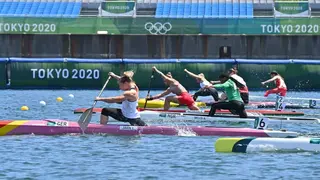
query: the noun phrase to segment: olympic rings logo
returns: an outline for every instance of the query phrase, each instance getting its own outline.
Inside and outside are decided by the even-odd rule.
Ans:
[[[154,24],[150,22],[147,22],[145,25],[145,29],[151,33],[149,34],[165,34],[171,30],[172,28],[172,27],[171,23],[167,22],[163,24],[159,22],[154,23]]]

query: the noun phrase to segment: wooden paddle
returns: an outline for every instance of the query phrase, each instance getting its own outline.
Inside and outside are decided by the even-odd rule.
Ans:
[[[79,120],[78,119],[78,123],[83,132],[85,131],[87,127],[90,122],[92,117],[93,109],[97,102],[98,101],[94,100],[93,106],[85,111],[81,116]],[[111,78],[111,76],[109,76],[103,87],[100,92],[98,96],[99,97],[100,97],[108,83]]]
[[[147,95],[145,99],[144,109],[146,109],[147,103],[147,98],[149,97],[151,88],[152,81],[154,77],[154,72],[152,69],[152,73],[150,78],[148,90]]]

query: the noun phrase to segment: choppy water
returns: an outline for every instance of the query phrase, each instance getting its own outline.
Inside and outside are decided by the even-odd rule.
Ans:
[[[49,137],[27,135],[29,136],[14,136],[0,137],[1,142],[0,151],[0,179],[105,179],[237,179],[319,179],[320,173],[318,166],[319,154],[306,152],[294,153],[281,153],[277,152],[240,154],[230,153],[214,153],[214,143],[217,137],[169,136],[141,136],[137,137],[90,135],[74,136],[70,135]],[[67,119],[76,121],[80,115],[73,114],[73,109],[80,107],[91,107],[93,98],[100,92],[96,91],[62,90],[1,90],[2,99],[0,103],[2,107],[0,112],[0,119],[33,119],[54,118]],[[298,131],[307,134],[317,135],[319,131],[319,125],[291,125],[285,127],[289,130]],[[319,94],[315,92],[295,93],[287,94],[293,97],[311,97],[320,98]],[[302,110],[310,115],[320,114],[319,110]],[[117,95],[120,91],[105,91],[104,96]],[[29,106],[29,111],[20,111],[20,107],[24,105]],[[42,100],[47,102],[47,106],[43,107],[38,103]],[[212,124],[209,122],[192,122],[201,125]],[[64,102],[55,102],[58,96],[63,98]],[[253,95],[262,95],[262,92],[254,92]],[[75,98],[69,98],[68,94],[73,94]],[[105,105],[99,102],[96,107]],[[141,97],[145,96],[146,92],[142,92]],[[98,120],[96,116],[92,121]],[[241,126],[249,126],[247,123]]]

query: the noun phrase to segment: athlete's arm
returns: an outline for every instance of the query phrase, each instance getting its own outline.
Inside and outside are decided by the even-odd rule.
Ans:
[[[123,95],[119,96],[105,98],[103,97],[98,97],[94,100],[98,101],[102,101],[108,103],[119,103],[124,101],[125,99],[126,101],[126,97]]]
[[[273,81],[277,79],[279,77],[276,76],[272,78],[261,83],[264,84],[265,84]]]
[[[115,80],[119,81],[121,77],[117,75],[112,72],[109,72],[109,76],[112,76],[110,77],[117,79]]]
[[[162,78],[166,80],[171,82],[175,82],[175,80],[171,78],[168,77],[160,71],[154,66],[151,68],[160,75],[161,75]]]
[[[150,98],[148,98],[149,100],[158,99],[167,95],[171,93],[171,91],[168,87],[168,89],[160,94],[153,96]]]
[[[183,70],[190,76],[196,79],[202,79],[202,77],[191,72],[186,69]]]
[[[137,95],[137,91],[132,89],[132,90],[124,92],[123,97],[124,95],[126,99],[132,101],[136,101],[137,100],[137,96],[135,95]]]
[[[210,81],[211,84],[221,84],[221,82],[219,81]]]
[[[215,88],[229,88],[231,84],[227,81],[228,82],[226,82],[222,84],[216,84],[212,86]]]

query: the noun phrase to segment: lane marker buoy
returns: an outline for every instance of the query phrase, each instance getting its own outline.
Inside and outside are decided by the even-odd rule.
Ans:
[[[42,106],[46,106],[46,102],[45,101],[41,101],[39,102]]]
[[[63,98],[61,97],[57,97],[56,100],[58,102],[62,102],[63,100]]]
[[[28,106],[22,106],[20,109],[23,111],[28,111],[29,110]]]

